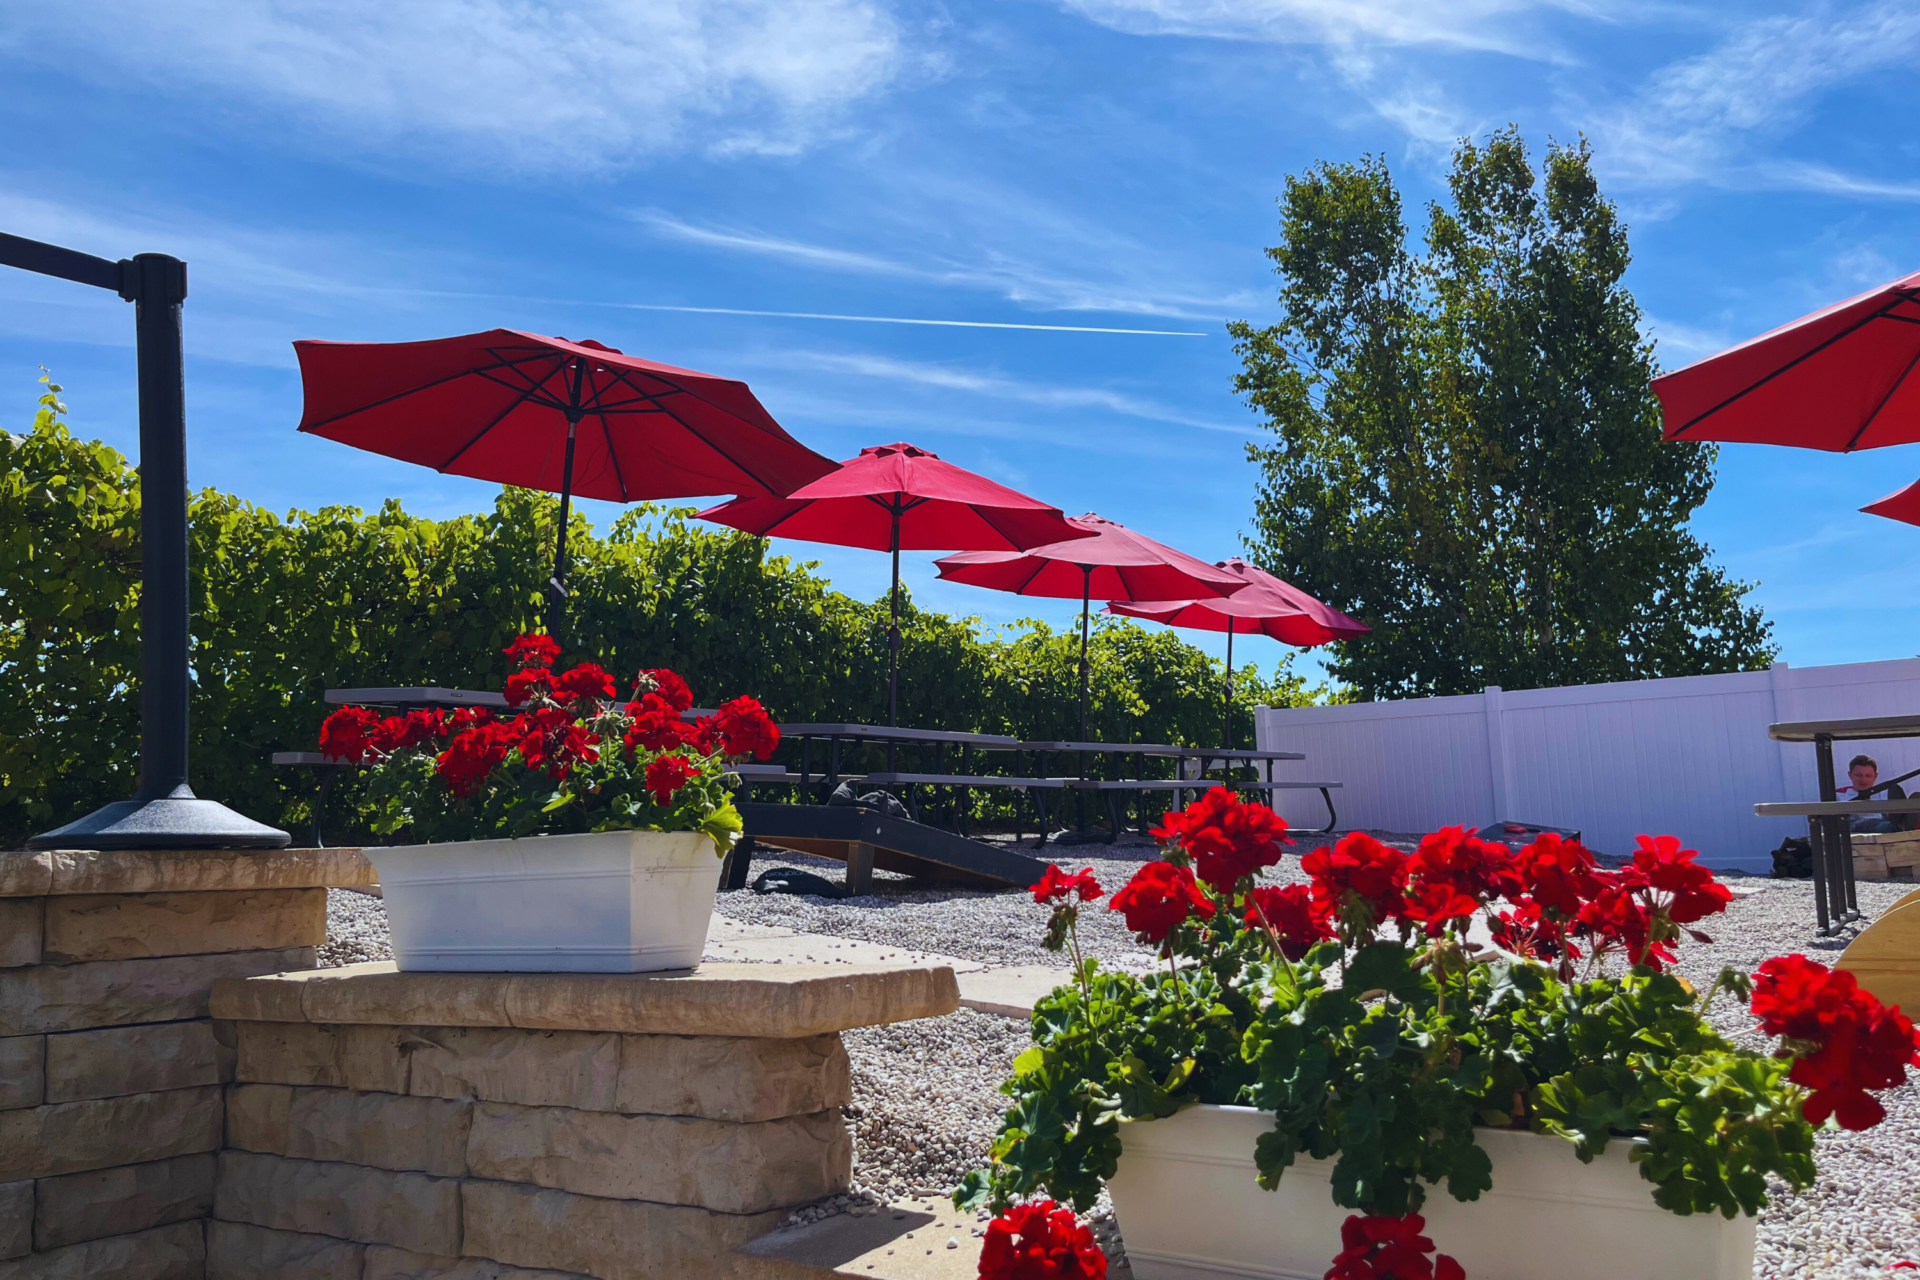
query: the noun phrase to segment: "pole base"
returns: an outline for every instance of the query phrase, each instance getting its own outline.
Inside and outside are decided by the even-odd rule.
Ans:
[[[136,799],[112,803],[58,829],[32,837],[26,842],[28,849],[133,850],[282,849],[292,840],[287,832],[252,821],[216,801],[196,798],[182,787],[175,794],[144,801]]]

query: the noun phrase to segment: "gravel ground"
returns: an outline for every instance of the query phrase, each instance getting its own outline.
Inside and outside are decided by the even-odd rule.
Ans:
[[[1019,1022],[963,1010],[947,1017],[848,1032],[845,1038],[853,1066],[855,1103],[847,1112],[856,1137],[855,1187],[849,1195],[799,1212],[808,1220],[838,1212],[877,1212],[878,1204],[949,1188],[964,1172],[982,1164],[1005,1103],[997,1088],[1028,1039]],[[1896,1260],[1920,1260],[1920,1197],[1909,1180],[1920,1167],[1920,1090],[1910,1086],[1881,1095],[1890,1118],[1867,1133],[1823,1132],[1817,1137],[1820,1180],[1805,1194],[1778,1193],[1760,1219],[1755,1277],[1810,1280],[1883,1274]],[[717,911],[735,919],[861,939],[1004,965],[1062,963],[1038,945],[1044,916],[1025,893],[942,889],[881,872],[868,896],[836,900],[741,891],[718,896]],[[1707,923],[1715,942],[1682,948],[1681,972],[1703,986],[1726,964],[1749,973],[1769,956],[1795,950],[1831,964],[1853,934],[1823,940],[1814,933],[1811,884],[1735,876],[1726,879],[1740,895],[1725,914]],[[324,965],[388,956],[383,903],[365,894],[330,892],[330,940],[319,954]],[[1156,853],[1150,841],[1124,838],[1120,843],[1049,850],[1069,870],[1089,865],[1111,891]],[[1083,913],[1082,947],[1107,963],[1129,968],[1150,967],[1153,958],[1128,935],[1120,918],[1097,905]],[[1914,886],[1902,884],[1860,884],[1860,905],[1870,921]],[[1754,1020],[1737,1003],[1722,999],[1714,1010],[1715,1021],[1729,1035],[1748,1038]],[[756,872],[770,865],[795,865],[839,879],[840,865],[796,854],[755,861]],[[1118,1258],[1121,1244],[1104,1200],[1091,1219],[1109,1253]],[[1302,878],[1291,856],[1273,874],[1280,883]]]

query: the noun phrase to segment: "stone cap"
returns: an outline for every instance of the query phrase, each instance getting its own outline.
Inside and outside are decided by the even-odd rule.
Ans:
[[[342,888],[371,886],[379,883],[374,869],[357,848],[313,848],[263,851],[226,850],[108,851],[76,850],[0,851],[0,897],[57,895],[221,891],[284,888]]]
[[[649,974],[489,973],[400,972],[391,960],[217,982],[211,992],[212,1017],[242,1021],[485,1027],[792,1039],[951,1013],[960,1006],[954,971],[944,966],[706,963],[695,969]]]

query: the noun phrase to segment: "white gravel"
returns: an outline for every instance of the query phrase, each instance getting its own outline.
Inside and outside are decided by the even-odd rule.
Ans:
[[[1028,1037],[1023,1023],[962,1010],[946,1017],[847,1032],[845,1038],[853,1066],[855,1103],[847,1112],[856,1137],[855,1186],[849,1195],[795,1213],[806,1221],[840,1211],[879,1212],[878,1204],[947,1189],[966,1171],[982,1164],[1006,1100],[996,1091]],[[1920,1260],[1920,1091],[1911,1085],[1881,1096],[1890,1118],[1867,1133],[1823,1132],[1818,1138],[1819,1182],[1804,1195],[1779,1191],[1760,1219],[1755,1276],[1771,1280],[1824,1280],[1884,1274],[1896,1260]],[[848,900],[731,892],[718,896],[716,910],[735,919],[855,938],[1004,965],[1063,963],[1037,945],[1045,916],[1026,893],[946,889],[877,872],[873,893]],[[1824,940],[1815,933],[1811,885],[1731,875],[1726,879],[1741,895],[1724,914],[1705,923],[1715,942],[1682,948],[1680,971],[1702,986],[1726,964],[1748,973],[1769,956],[1796,951],[1832,964],[1855,930]],[[322,965],[390,956],[383,903],[377,898],[338,889],[329,894],[330,938],[319,954]],[[1151,843],[1139,838],[1046,851],[1065,868],[1091,867],[1111,892],[1156,854]],[[1152,961],[1102,901],[1083,911],[1082,945],[1107,962],[1135,969]],[[1862,883],[1858,897],[1870,921],[1913,885]],[[1741,1006],[1723,998],[1712,1015],[1724,1032],[1745,1038],[1754,1022]],[[1104,1199],[1091,1220],[1111,1256],[1120,1257],[1121,1244]],[[783,854],[777,864],[800,866],[838,880],[839,863]],[[1282,883],[1301,878],[1296,857],[1288,857],[1272,878]],[[756,858],[755,873],[777,862]],[[1315,847],[1304,839],[1295,854]]]

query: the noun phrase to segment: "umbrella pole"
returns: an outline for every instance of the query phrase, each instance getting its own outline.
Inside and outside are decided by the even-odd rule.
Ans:
[[[1226,674],[1226,698],[1225,721],[1223,733],[1223,749],[1231,750],[1232,744],[1233,659],[1232,650],[1234,631],[1234,617],[1229,613],[1227,633]]]
[[[890,626],[889,727],[897,727],[897,686],[898,662],[901,640],[899,625],[899,571],[901,510],[896,506],[892,509],[890,547],[892,562],[892,578],[890,594],[891,621]]]
[[[563,620],[567,592],[564,585],[567,566],[567,540],[577,425],[577,419],[570,415],[564,460],[563,479],[554,565],[548,584],[549,605],[547,613],[547,630],[550,635],[556,635]]]
[[[1083,567],[1083,604],[1081,634],[1080,672],[1081,678],[1080,702],[1079,741],[1088,741],[1089,660],[1088,655],[1088,614],[1090,599],[1090,587],[1091,567]]]

